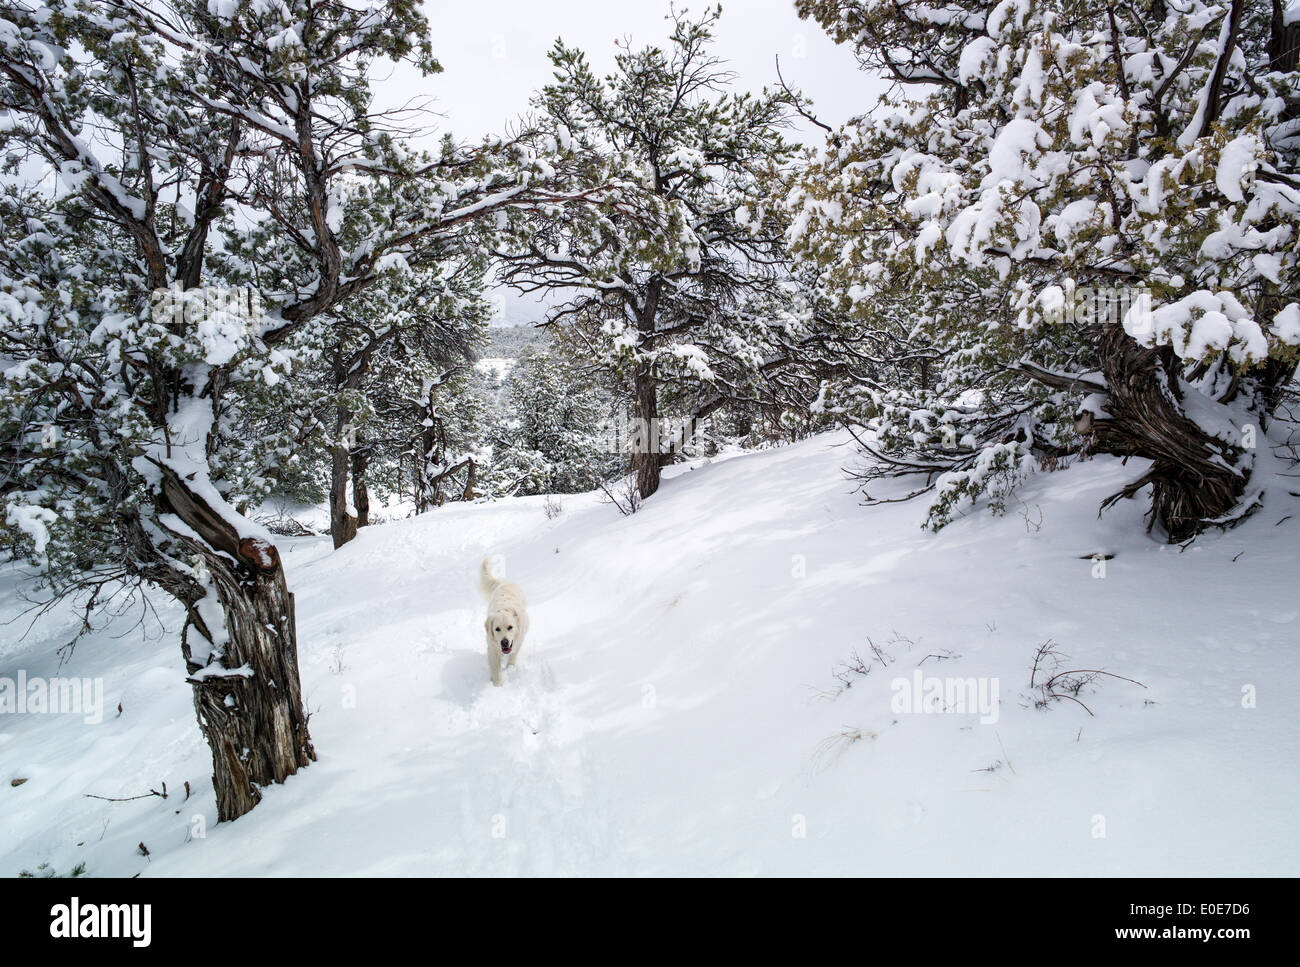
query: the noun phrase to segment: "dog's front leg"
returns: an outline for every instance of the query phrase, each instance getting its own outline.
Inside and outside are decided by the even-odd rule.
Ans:
[[[529,630],[529,622],[526,612],[520,619],[520,626],[509,661],[510,667],[513,667],[522,648],[525,639]]]
[[[489,640],[488,645],[488,662],[491,680],[494,686],[500,687],[502,685],[501,662],[501,654],[495,642]]]

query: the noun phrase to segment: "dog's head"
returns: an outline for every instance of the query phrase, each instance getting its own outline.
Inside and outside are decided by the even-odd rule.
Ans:
[[[518,613],[513,609],[502,609],[489,614],[485,622],[485,626],[488,638],[504,655],[510,654],[514,647],[519,630],[520,623]]]

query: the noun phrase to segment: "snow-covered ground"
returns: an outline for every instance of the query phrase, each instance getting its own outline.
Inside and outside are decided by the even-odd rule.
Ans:
[[[330,525],[330,513],[328,503],[311,504],[279,497],[274,497],[257,508],[251,516],[258,522],[277,532],[277,526],[292,522],[321,534],[329,533]],[[371,521],[376,523],[411,516],[414,510],[414,501],[407,495],[386,500],[381,499],[373,493],[370,498],[369,516]]]
[[[297,603],[303,677],[319,759],[235,823],[216,825],[208,751],[196,728],[170,610],[136,628],[136,611],[82,643],[61,670],[53,650],[75,627],[65,610],[20,637],[25,620],[0,631],[0,675],[103,677],[104,722],[51,714],[0,715],[0,875],[85,864],[88,875],[633,873],[1084,874],[1300,873],[1300,838],[1295,829],[1300,678],[1296,551],[1300,506],[1272,501],[1240,529],[1206,536],[1181,552],[1143,534],[1140,501],[1126,501],[1098,521],[1097,503],[1141,470],[1104,457],[1031,480],[1001,519],[979,510],[935,535],[920,530],[921,503],[863,507],[840,469],[857,459],[845,436],[833,433],[790,447],[675,469],[641,513],[625,518],[595,496],[563,497],[563,514],[548,520],[540,497],[443,508],[419,518],[372,527],[336,553],[326,537],[282,542]],[[488,682],[474,568],[486,553],[504,554],[507,574],[529,591],[533,630],[518,667],[499,690]],[[896,680],[920,673],[997,686],[996,716],[894,710]],[[1147,686],[1105,676],[1077,696],[1036,708],[1028,683],[1035,649],[1049,638],[1071,657],[1066,668],[1104,669]],[[18,614],[26,581],[12,565],[0,573],[4,618]],[[168,796],[112,803],[87,796],[138,796],[167,783]],[[1099,578],[1094,553],[1113,554]],[[856,653],[867,674],[846,670]]]

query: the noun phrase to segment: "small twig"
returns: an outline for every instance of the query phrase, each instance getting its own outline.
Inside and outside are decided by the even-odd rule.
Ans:
[[[1074,674],[1084,674],[1105,675],[1126,681],[1136,684],[1145,689],[1148,688],[1145,684],[1133,679],[1103,670],[1084,669],[1061,671],[1048,680],[1044,687],[1050,688],[1056,680],[1064,676]]]
[[[995,731],[995,735],[998,739],[999,745],[1003,753],[1003,761],[1005,762],[1012,774],[1016,774],[1016,771],[1007,753],[999,733]]]
[[[1085,710],[1091,717],[1095,717],[1091,711],[1084,703],[1074,696],[1064,693],[1053,692],[1049,694],[1054,698],[1061,698],[1070,700],[1075,702],[1085,709]]]
[[[624,487],[624,496],[622,501],[608,489],[604,483],[598,483],[599,487],[612,504],[618,509],[621,515],[628,516],[635,513],[640,509],[642,498],[634,478],[629,478]]]
[[[1039,671],[1041,662],[1048,657],[1052,657],[1059,662],[1059,654],[1055,649],[1055,644],[1053,640],[1049,638],[1039,646],[1035,653],[1031,669],[1030,688],[1036,687],[1036,677]]]
[[[925,660],[932,658],[936,659],[937,661],[954,660],[959,657],[950,652],[943,654],[936,654],[934,653],[928,654],[918,662],[918,667],[923,664]]]
[[[806,120],[832,135],[836,134],[834,129],[820,120],[802,106],[800,96],[791,89],[785,81],[781,73],[779,55],[775,57],[778,80],[781,87],[790,98],[795,111]]]
[[[166,787],[164,782],[162,792],[151,789],[148,793],[130,797],[119,798],[102,796],[94,794],[84,794],[85,797],[99,799],[104,801],[117,802],[124,802],[131,801],[153,797],[158,797],[163,799],[167,799]]]
[[[888,666],[889,662],[893,660],[891,655],[884,651],[881,647],[877,645],[871,639],[867,639],[874,657],[881,663],[882,668]]]

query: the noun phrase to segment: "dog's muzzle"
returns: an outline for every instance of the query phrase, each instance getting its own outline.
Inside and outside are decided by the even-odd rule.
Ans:
[[[500,643],[500,647],[503,654],[509,654],[513,648],[512,643],[507,640],[502,639]]]

